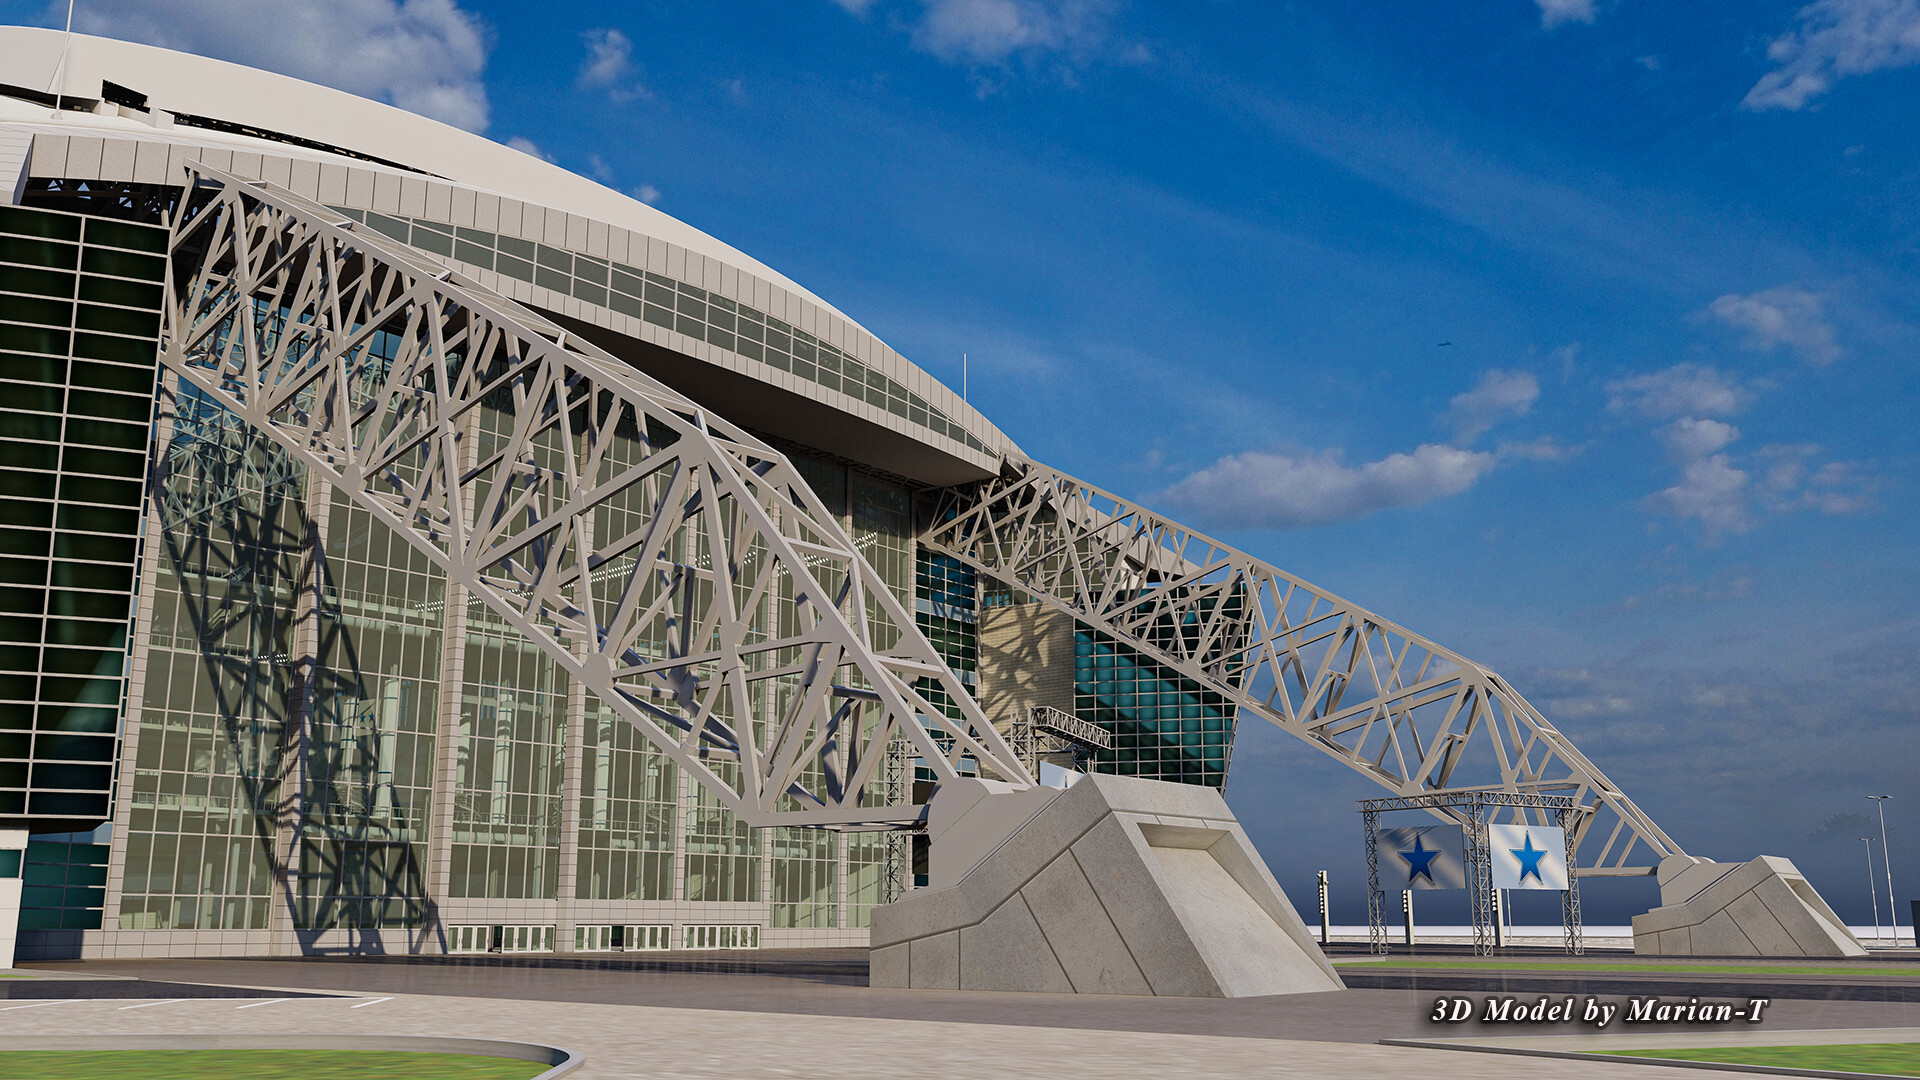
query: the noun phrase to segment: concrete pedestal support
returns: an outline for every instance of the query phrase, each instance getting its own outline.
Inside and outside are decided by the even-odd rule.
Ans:
[[[1671,856],[1657,870],[1663,905],[1633,919],[1635,954],[1675,956],[1797,956],[1848,957],[1867,955],[1865,950],[1789,859],[1763,856],[1742,864],[1715,863],[1684,856]]]
[[[952,885],[914,891],[873,912],[871,986],[1206,997],[1228,997],[1332,991],[1344,986],[1217,792],[1208,788],[1098,774],[1084,776],[1033,814],[1030,805],[1045,793],[976,794],[974,804],[933,841],[933,860],[963,849],[974,864]],[[957,844],[973,824],[985,828],[1001,817],[988,809],[996,798],[1019,804],[1032,819],[994,836]],[[938,796],[930,812],[930,829],[941,810]]]
[[[22,899],[25,849],[28,842],[28,833],[24,830],[0,830],[0,970],[12,969]]]

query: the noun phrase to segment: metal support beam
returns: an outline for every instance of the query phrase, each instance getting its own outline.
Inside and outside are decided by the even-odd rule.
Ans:
[[[288,191],[191,163],[173,226],[160,358],[183,394],[205,398],[244,421],[430,558],[453,587],[481,601],[647,737],[742,820],[756,826],[914,825],[924,813],[884,781],[885,751],[898,732],[938,779],[957,779],[963,758],[1022,789],[1032,778],[872,567],[783,455],[696,404],[477,282]],[[929,704],[916,687],[930,682],[960,707],[957,721]]]
[[[1603,873],[1642,872],[1681,848],[1499,675],[1393,622],[1160,515],[1038,463],[1009,459],[997,478],[944,493],[927,518],[921,544],[1072,616],[1294,735],[1399,796],[1480,791],[1568,797],[1585,810],[1568,827],[1585,866]],[[1438,806],[1435,815],[1467,825],[1459,811]],[[1530,810],[1512,806],[1511,820],[1525,821]]]

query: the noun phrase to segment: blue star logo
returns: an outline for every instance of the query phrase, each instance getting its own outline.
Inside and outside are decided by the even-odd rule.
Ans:
[[[1548,851],[1534,849],[1531,842],[1531,833],[1525,835],[1523,849],[1508,849],[1519,862],[1521,869],[1519,881],[1523,882],[1530,875],[1544,886],[1544,881],[1540,872],[1540,862]]]
[[[1443,852],[1438,849],[1424,849],[1423,836],[1416,835],[1414,847],[1411,851],[1397,852],[1399,856],[1407,861],[1409,870],[1407,879],[1410,884],[1417,877],[1424,876],[1431,883],[1436,884],[1431,868],[1432,860]]]

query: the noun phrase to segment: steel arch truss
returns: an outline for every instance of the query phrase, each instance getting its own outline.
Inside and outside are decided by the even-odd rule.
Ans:
[[[887,747],[899,736],[940,779],[956,777],[963,757],[1020,786],[1031,779],[914,622],[790,463],[774,449],[535,314],[403,246],[289,192],[194,164],[174,222],[160,358],[185,395],[202,395],[262,433],[432,559],[457,584],[622,715],[750,825],[907,825],[921,814],[883,783]],[[964,714],[949,720],[914,688],[923,678],[939,686]]]
[[[1677,845],[1500,676],[1364,609],[1130,502],[1034,462],[1009,462],[999,478],[944,493],[924,527],[923,544],[1017,589],[1152,657],[1325,752],[1398,795],[1480,790],[1571,796],[1592,809],[1572,824],[1585,851],[1585,873],[1645,873],[1649,864],[1629,860],[1679,853]]]

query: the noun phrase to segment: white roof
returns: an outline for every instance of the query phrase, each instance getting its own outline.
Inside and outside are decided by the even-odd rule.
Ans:
[[[786,289],[853,323],[851,319],[792,280],[740,251],[647,204],[546,161],[444,123],[331,88],[235,64],[151,46],[86,35],[41,28],[0,26],[0,83],[71,97],[99,98],[103,79],[148,96],[151,108],[202,116],[327,144],[415,168],[470,187],[566,211],[675,244],[750,273]],[[66,112],[58,118],[70,123],[81,118]]]

